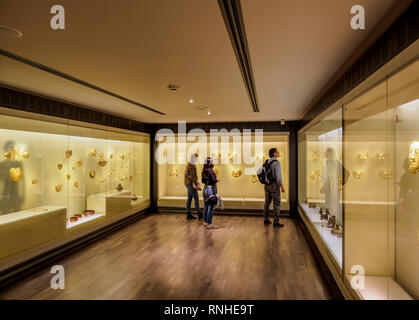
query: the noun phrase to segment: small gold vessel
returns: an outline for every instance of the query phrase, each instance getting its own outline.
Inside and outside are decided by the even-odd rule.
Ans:
[[[69,174],[66,175],[66,176],[69,181],[71,179],[71,175]]]
[[[60,192],[62,189],[62,185],[60,184],[61,185],[56,185],[55,188],[56,192]]]
[[[67,159],[71,158],[72,154],[72,150],[67,150],[65,153]]]
[[[58,169],[61,170],[63,166],[63,165],[64,164],[60,163],[58,164],[57,165]]]
[[[14,181],[17,182],[21,179],[23,174],[22,173],[21,168],[17,167],[19,168],[10,168],[9,173],[10,178]]]

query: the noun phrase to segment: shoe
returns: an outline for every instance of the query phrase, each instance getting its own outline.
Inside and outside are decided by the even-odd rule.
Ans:
[[[209,225],[208,224],[206,228],[209,229],[218,229],[219,227],[213,224]]]
[[[193,220],[198,218],[196,217],[191,214],[189,215],[187,215],[187,220]]]
[[[283,224],[279,222],[274,222],[273,227],[284,227],[284,224]]]
[[[205,221],[203,225],[206,227],[208,226],[208,225]]]
[[[264,220],[264,225],[268,225],[272,223],[271,222],[268,218],[267,220]]]

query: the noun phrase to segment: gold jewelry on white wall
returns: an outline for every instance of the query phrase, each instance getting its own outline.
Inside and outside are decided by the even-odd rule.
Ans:
[[[38,178],[34,178],[33,180],[32,178],[32,184],[34,185],[38,183]]]
[[[65,153],[67,159],[70,159],[72,155],[72,150],[67,150]]]
[[[71,175],[69,174],[66,175],[66,176],[69,181],[71,179]]]
[[[258,181],[258,179],[256,175],[252,175],[251,179],[252,183],[257,183]]]
[[[104,156],[102,153],[100,156],[100,162],[99,160],[98,164],[103,167],[106,166],[107,162],[104,158]]]
[[[92,149],[91,148],[90,153],[92,156],[96,156],[97,154],[97,153],[96,149]]]
[[[368,152],[358,152],[358,156],[360,160],[367,160],[369,155]]]
[[[63,164],[62,163],[58,163],[57,166],[59,170],[61,170],[63,166]]]
[[[72,169],[73,170],[77,169],[73,166]]]
[[[316,179],[316,174],[313,169],[310,173],[309,177],[311,177],[309,178],[313,180]]]
[[[354,178],[359,179],[363,179],[365,176],[365,172],[363,170],[355,169],[352,173],[354,177]]]
[[[172,177],[178,177],[179,173],[177,169],[171,169],[169,173],[169,176]]]
[[[95,171],[90,171],[89,174],[90,178],[93,179],[95,178]]]
[[[134,181],[133,180],[133,176],[130,176],[129,179],[130,182]]]
[[[385,158],[385,153],[383,152],[377,152],[375,155],[376,159],[379,160],[384,160]]]
[[[77,189],[79,187],[79,183],[77,181],[74,183],[74,187]]]
[[[387,180],[391,180],[393,177],[393,172],[389,170],[381,170],[380,173],[380,177],[383,179]]]
[[[111,159],[113,159],[113,154],[110,154],[109,157]]]
[[[61,185],[56,185],[55,188],[56,192],[60,192],[62,189],[62,185],[60,184]]]
[[[19,168],[10,168],[9,173],[10,178],[14,181],[17,182],[21,179],[23,174],[22,173],[21,168],[17,167]]]
[[[235,168],[237,169],[232,169],[232,176],[236,178],[241,176],[242,172],[241,169],[239,169]]]
[[[22,155],[23,158],[28,159],[30,156],[31,155],[27,152],[23,152]]]
[[[410,146],[409,151],[409,158],[408,156],[409,162],[409,169],[410,173],[415,174],[419,174],[419,143],[418,141],[414,141]]]
[[[83,161],[79,160],[77,162],[77,166],[81,167],[83,165]]]

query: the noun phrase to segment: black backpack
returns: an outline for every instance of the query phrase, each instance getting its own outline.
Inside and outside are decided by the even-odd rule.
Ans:
[[[257,175],[260,182],[261,183],[265,185],[269,185],[277,182],[277,181],[272,170],[271,169],[271,164],[278,160],[275,160],[270,163],[269,164],[269,160],[266,160],[264,164],[262,166],[258,171]]]

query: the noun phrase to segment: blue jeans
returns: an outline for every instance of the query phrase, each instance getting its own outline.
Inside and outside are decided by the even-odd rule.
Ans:
[[[192,198],[194,199],[195,207],[198,215],[200,215],[199,200],[198,192],[197,191],[193,186],[194,185],[190,184],[188,186],[187,184],[188,193],[186,206],[187,210],[187,214],[190,215]]]
[[[212,220],[214,211],[214,205],[211,205],[207,203],[208,197],[215,194],[215,190],[214,189],[215,187],[205,185],[204,190],[203,188],[204,208],[204,213],[203,211],[204,218],[204,222],[208,224],[212,224]]]

